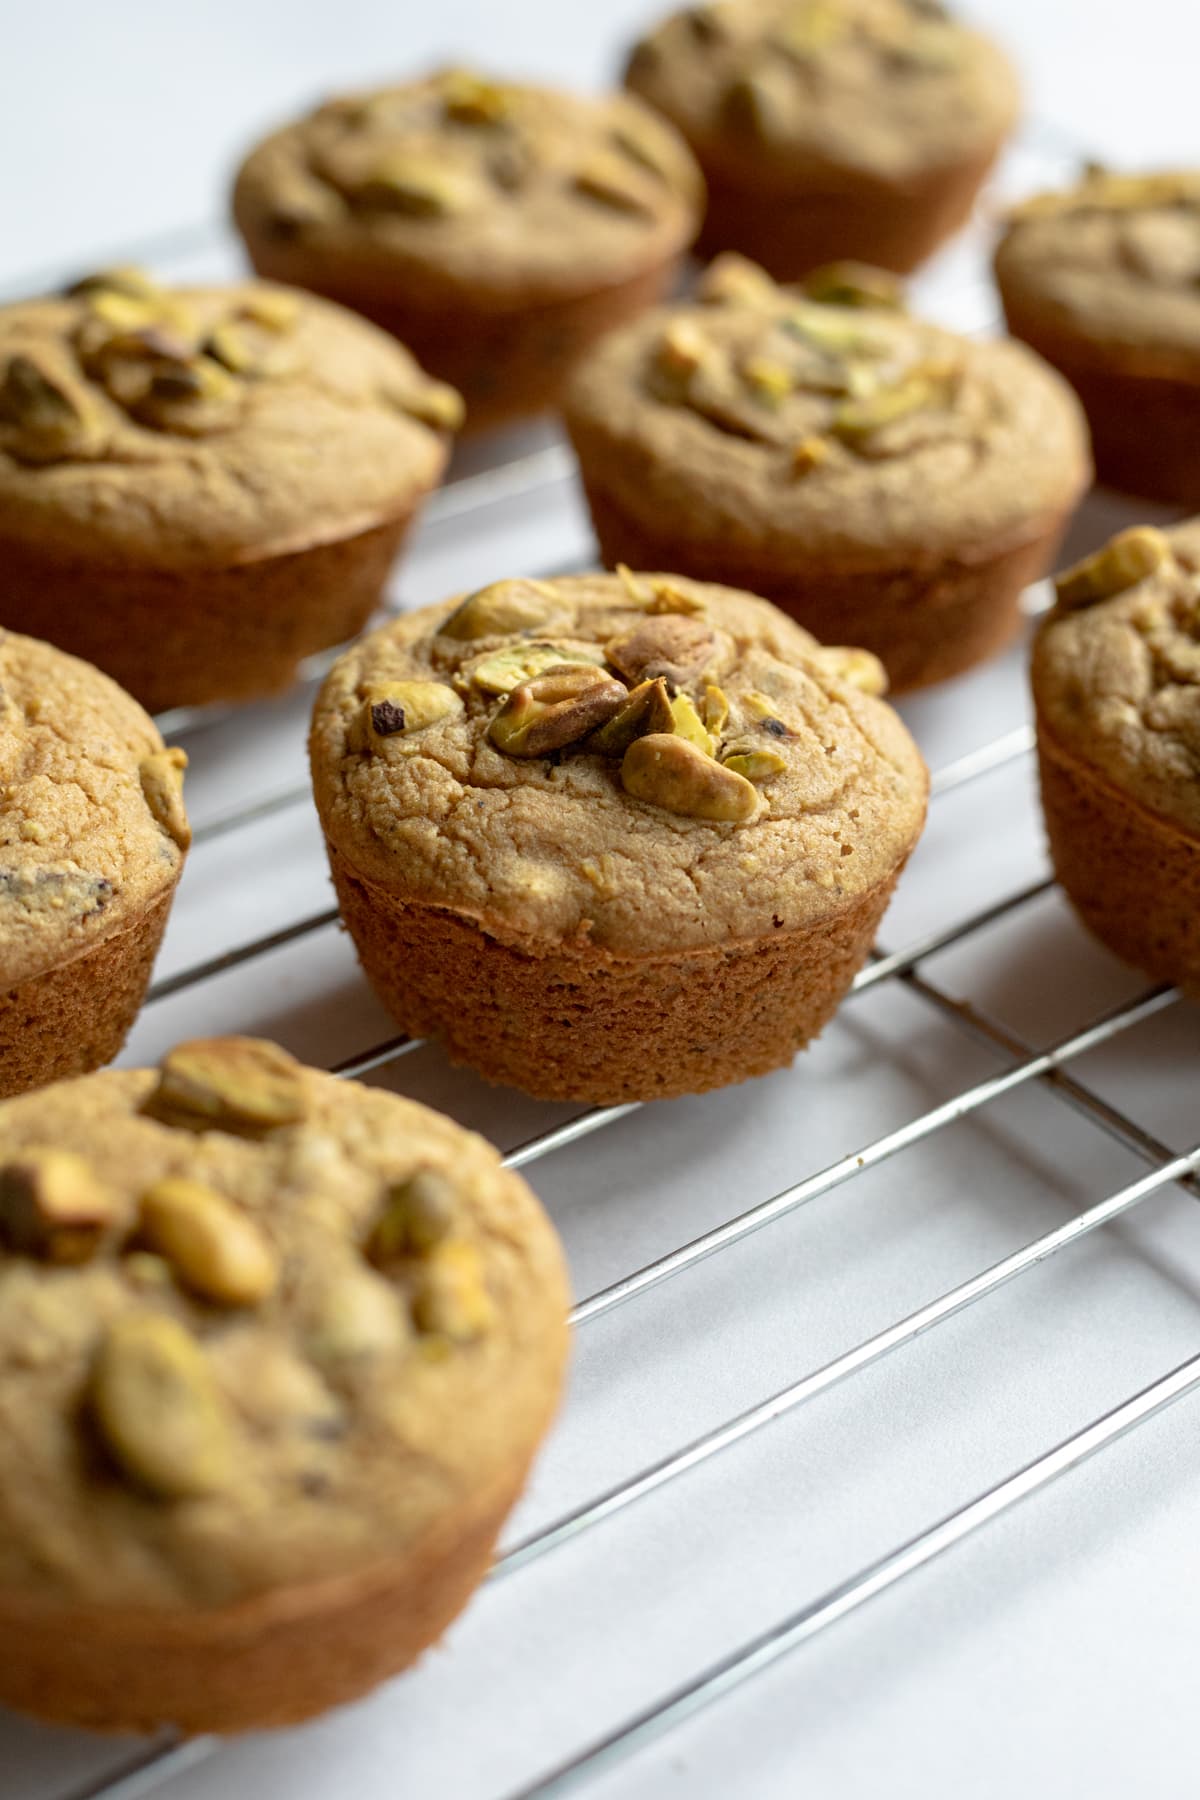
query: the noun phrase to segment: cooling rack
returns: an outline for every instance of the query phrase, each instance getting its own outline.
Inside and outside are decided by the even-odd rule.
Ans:
[[[453,1796],[698,1793],[929,1792],[970,1767],[972,1793],[1010,1792],[1016,1769],[981,1695],[1008,1709],[1043,1772],[1080,1765],[1076,1726],[1085,1713],[1114,1785],[1096,1763],[1091,1792],[1123,1792],[1137,1734],[1108,1737],[1094,1710],[1108,1692],[1138,1693],[1139,1635],[1181,1629],[1168,1592],[1150,1621],[1130,1601],[1162,1511],[1195,1503],[1200,1466],[1185,1429],[1146,1431],[1134,1462],[1118,1442],[1200,1387],[1195,1015],[1172,989],[1149,986],[1090,943],[1053,888],[1040,846],[1021,646],[989,668],[901,705],[934,768],[930,824],[870,959],[834,1025],[788,1072],[704,1099],[573,1111],[486,1089],[427,1045],[399,1039],[363,984],[333,910],[303,764],[303,731],[323,658],[281,702],[165,717],[163,727],[188,748],[195,843],[154,985],[124,1060],[143,1062],[186,1033],[237,1028],[276,1036],[305,1059],[409,1092],[490,1134],[538,1188],[565,1239],[577,1284],[575,1376],[564,1413],[487,1583],[442,1650],[361,1704],[294,1733],[237,1742],[107,1743],[0,1720],[0,1793],[28,1800],[264,1800],[434,1791]],[[417,604],[501,575],[585,567],[593,554],[564,445],[547,429],[474,451],[434,501],[387,605]],[[994,326],[977,230],[919,283],[918,304],[963,331]],[[136,248],[171,277],[224,274],[234,254],[215,227]],[[1069,155],[1048,132],[1029,130],[1000,177],[1012,191],[1059,178]],[[1136,515],[1112,497],[1093,496],[1072,532],[1071,555]],[[1073,1671],[1041,1703],[1068,1633]],[[927,1565],[979,1537],[935,1575]]]

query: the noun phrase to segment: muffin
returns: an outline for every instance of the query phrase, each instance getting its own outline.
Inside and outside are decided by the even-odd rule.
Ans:
[[[1057,605],[1039,629],[1032,660],[1042,801],[1055,873],[1086,926],[1125,962],[1200,996],[1200,519],[1167,533],[1135,526],[1057,580]]]
[[[969,341],[907,316],[881,273],[842,265],[813,274],[804,290],[779,288],[755,266],[729,256],[711,266],[694,302],[658,311],[606,341],[580,369],[567,397],[566,414],[603,559],[648,568],[669,568],[765,594],[823,641],[862,644],[883,660],[895,691],[920,686],[956,673],[999,649],[1018,625],[1020,589],[1043,572],[1091,472],[1082,413],[1066,385],[1022,345]]]
[[[879,699],[884,673],[865,652],[823,648],[760,598],[707,584],[626,572],[544,582],[512,579],[397,621],[348,650],[328,676],[316,705],[311,741],[315,793],[343,918],[370,980],[405,1032],[440,1037],[452,1059],[538,1096],[611,1103],[700,1092],[780,1067],[824,1027],[869,951],[879,921],[924,822],[928,778],[900,719]]]
[[[113,1731],[172,1725],[188,1734],[287,1724],[354,1697],[411,1662],[444,1631],[479,1581],[559,1395],[566,1349],[566,1286],[556,1237],[531,1192],[484,1141],[416,1103],[304,1068],[271,1043],[231,1037],[178,1045],[157,1070],[112,1071],[61,1084],[0,1106],[0,1438],[0,1701],[45,1719]]]
[[[829,260],[853,257],[905,272],[922,262],[965,221],[981,184],[1015,122],[1019,97],[1012,69],[996,45],[952,20],[936,0],[737,0],[734,4],[696,5],[671,16],[633,50],[625,82],[679,128],[701,164],[709,202],[698,249],[707,257],[731,248],[753,257],[780,279],[792,279]]]
[[[441,477],[459,397],[426,377],[405,351],[366,323],[327,303],[262,283],[167,293],[140,271],[124,269],[84,280],[68,295],[0,308],[0,624],[47,639],[107,670],[150,709],[259,695],[287,685],[301,657],[356,634],[374,608],[393,559],[419,503]]]
[[[168,748],[143,709],[103,674],[52,647],[0,629],[0,1097],[100,1066],[116,1055],[141,1004],[191,838],[181,793],[185,752]]]
[[[356,309],[409,344],[422,363],[464,393],[472,428],[536,413],[555,402],[572,361],[600,335],[663,297],[698,226],[702,187],[693,161],[676,132],[627,95],[588,97],[492,80],[457,69],[397,87],[336,99],[270,137],[251,152],[237,176],[233,213],[259,273],[315,290]]]
[[[1126,176],[1092,170],[1070,191],[1039,195],[1014,211],[996,250],[995,270],[1010,330],[1061,370],[1080,395],[1090,423],[1098,473],[1103,481],[1143,496],[1188,507],[1200,507],[1200,171]]]

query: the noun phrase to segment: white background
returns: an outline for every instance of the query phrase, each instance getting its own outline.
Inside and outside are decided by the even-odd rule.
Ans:
[[[169,1779],[167,1800],[381,1800],[504,1796],[1200,1349],[1200,1217],[1174,1192],[523,1573],[488,1588],[423,1667],[358,1706],[290,1735],[242,1742]],[[1188,1400],[588,1790],[600,1796],[979,1796],[1195,1796],[1200,1399]],[[184,231],[189,273],[235,267],[231,245],[190,231],[221,216],[229,168],[254,133],[325,91],[463,55],[595,86],[612,73],[643,6],[536,0],[264,5],[260,0],[15,6],[8,0],[0,36],[0,284],[15,292],[36,272],[83,267],[149,235]],[[571,1398],[507,1541],[514,1541],[799,1376],[1141,1172],[1135,1158],[1032,1086],[579,1333]],[[910,992],[888,983],[853,1001],[797,1068],[740,1090],[644,1111],[530,1171],[563,1233],[583,1296],[1001,1068]],[[1064,172],[1063,141],[1125,161],[1197,157],[1197,9],[1155,0],[1120,10],[1088,0],[997,0],[973,9],[1019,53],[1037,125],[1001,177],[1009,192]],[[242,1027],[275,1035],[312,1061],[331,1063],[389,1035],[344,940],[330,930],[147,1009],[126,1055],[144,1061],[185,1031]],[[1140,990],[1050,895],[929,962],[926,974],[1042,1046]],[[884,927],[887,948],[903,946],[1045,873],[1030,767],[1021,758],[936,802],[927,834]],[[161,966],[166,975],[326,907],[329,893],[311,811],[301,803],[199,848],[189,865]],[[588,536],[570,481],[559,479],[463,522],[433,508],[394,597],[425,602],[475,580],[588,559]],[[1181,1150],[1197,1138],[1195,1011],[1179,1005],[1078,1064],[1078,1074]],[[305,695],[187,735],[196,821],[301,781]],[[1025,719],[1022,650],[903,709],[936,769]],[[62,1800],[139,1750],[0,1719],[0,1796]],[[382,1077],[514,1145],[564,1114],[482,1087],[422,1050]],[[922,303],[965,330],[990,325],[983,224],[921,282]],[[1079,544],[1135,513],[1103,498],[1080,521]]]

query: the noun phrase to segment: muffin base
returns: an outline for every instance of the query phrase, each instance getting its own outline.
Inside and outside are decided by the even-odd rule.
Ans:
[[[889,878],[821,921],[765,938],[667,955],[620,958],[588,944],[566,945],[495,933],[464,912],[404,900],[357,875],[331,846],[330,859],[341,911],[371,984],[406,1033],[440,1038],[451,1060],[537,1097],[611,1104],[704,1092],[784,1067],[828,1022],[868,954],[903,864]]]
[[[0,1592],[0,1702],[43,1720],[108,1732],[145,1731],[167,1724],[188,1735],[286,1726],[358,1697],[416,1660],[445,1630],[486,1574],[498,1533],[525,1480],[530,1459],[526,1457],[394,1562],[352,1576],[294,1587],[226,1607],[172,1612],[46,1607],[25,1595]]]
[[[1039,717],[1037,733],[1039,772],[1044,816],[1056,876],[1087,928],[1123,961],[1200,997],[1200,841],[1151,811],[1065,749]]]
[[[1138,370],[1102,363],[1100,348],[1089,350],[1045,331],[1023,308],[1006,298],[1005,313],[1011,334],[1024,340],[1058,370],[1076,391],[1088,418],[1098,481],[1129,493],[1194,510],[1200,507],[1200,382],[1149,369]]]
[[[141,1006],[174,897],[174,885],[130,924],[71,961],[56,966],[0,994],[0,1098],[8,1098],[40,1085],[99,1069],[116,1057]]]
[[[404,343],[425,370],[456,387],[466,401],[466,434],[542,413],[554,408],[577,360],[602,336],[665,298],[674,286],[682,259],[672,256],[620,283],[556,301],[501,308],[480,305],[423,305],[399,292],[383,293],[322,278],[315,269],[306,268],[287,248],[254,241],[248,248],[258,274],[305,287],[363,315]]]
[[[953,676],[999,652],[1019,630],[1021,591],[1049,568],[1069,517],[1065,512],[1035,521],[1020,542],[997,545],[924,566],[837,571],[806,560],[798,545],[792,567],[761,563],[732,551],[710,550],[688,539],[648,529],[613,501],[597,481],[584,477],[584,487],[603,560],[608,567],[622,562],[635,569],[664,569],[757,593],[771,600],[824,643],[849,644],[869,649],[886,665],[892,694],[918,689]]]
[[[54,548],[1,544],[0,625],[54,644],[104,670],[153,713],[175,706],[252,698],[288,687],[302,658],[357,635],[373,611],[416,508],[348,537],[225,567],[172,571],[94,566],[66,561]]]
[[[999,140],[972,159],[930,171],[902,185],[837,171],[813,172],[812,187],[781,191],[758,184],[749,187],[716,166],[702,162],[708,193],[708,206],[696,253],[707,260],[725,250],[736,250],[760,264],[778,281],[792,281],[825,263],[850,258],[905,274],[916,268],[964,224],[1001,147]]]

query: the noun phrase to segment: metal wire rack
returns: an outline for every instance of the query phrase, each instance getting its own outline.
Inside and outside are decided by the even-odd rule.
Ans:
[[[637,1305],[665,1286],[887,1161],[947,1136],[953,1127],[1022,1089],[1040,1088],[1143,1165],[1144,1173],[941,1291],[728,1417],[552,1515],[504,1548],[490,1582],[507,1584],[540,1561],[606,1524],[895,1353],[1172,1187],[1200,1194],[1200,1144],[1181,1153],[1075,1068],[1101,1046],[1125,1044],[1138,1029],[1181,1004],[1178,993],[1160,986],[1137,989],[1046,1044],[1036,1042],[930,969],[939,959],[1000,929],[1017,930],[1050,894],[1050,879],[1041,874],[969,907],[893,949],[877,947],[846,1003],[848,1017],[871,992],[904,991],[943,1032],[985,1052],[998,1067],[879,1133],[864,1124],[858,1145],[597,1286],[573,1310],[580,1337],[615,1308]],[[1171,1368],[1007,1475],[801,1604],[780,1607],[776,1619],[663,1690],[510,1792],[512,1799],[574,1792],[652,1740],[674,1729],[1200,1386],[1200,1354]],[[563,446],[550,442],[453,481],[431,506],[431,522],[468,536],[482,514],[502,502],[557,506],[570,467]],[[223,944],[215,953],[181,958],[149,993],[148,1016],[165,1003],[190,1000],[236,969],[249,981],[277,952],[315,943],[337,926],[335,909],[324,906]],[[163,1738],[69,1791],[72,1800],[139,1800],[223,1753],[215,1739],[178,1742]],[[1014,685],[1005,729],[946,761],[934,772],[932,812],[994,778],[1026,773],[1032,745],[1030,728],[1018,719]],[[190,871],[236,834],[303,813],[310,792],[293,761],[290,778],[266,791],[211,808],[198,822]],[[546,1163],[596,1134],[626,1128],[638,1106],[593,1108],[545,1126],[510,1149],[505,1160],[516,1169]],[[421,1044],[381,1035],[332,1065],[340,1076],[403,1078],[403,1063]],[[211,714],[168,716],[163,726],[186,741],[200,769],[216,737]],[[210,255],[215,238],[207,231],[167,245],[143,246],[162,265]],[[322,659],[304,672],[300,705],[327,663]]]

